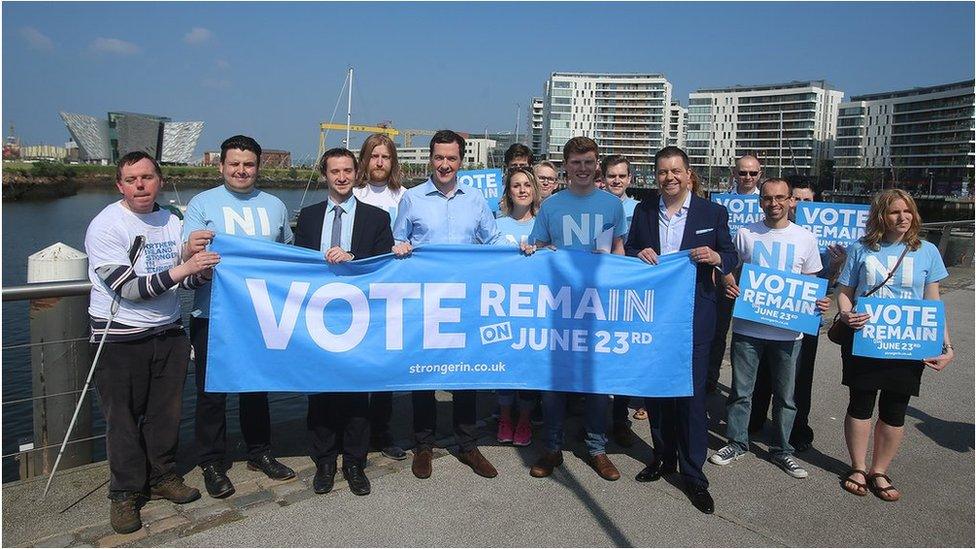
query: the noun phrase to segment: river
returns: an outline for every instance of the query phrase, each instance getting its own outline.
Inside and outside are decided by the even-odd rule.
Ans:
[[[88,223],[105,206],[118,199],[119,193],[112,188],[85,189],[76,195],[59,199],[31,201],[4,201],[2,207],[2,286],[26,284],[28,256],[59,241],[84,252],[84,237]],[[2,304],[2,376],[2,402],[31,397],[30,348],[9,348],[29,341],[28,304],[24,301],[15,301]],[[20,443],[32,440],[32,403],[3,404],[2,425],[2,451],[5,456],[16,452]],[[271,395],[273,420],[297,417],[305,411],[305,399],[289,395]],[[182,445],[192,444],[192,421],[194,382],[190,376],[185,388],[181,437]],[[297,210],[302,202],[303,189],[278,189],[270,191],[284,202],[290,211]],[[228,421],[229,441],[239,440],[237,423],[236,400],[232,398],[229,402]],[[18,480],[18,466],[13,457],[4,457],[2,482]],[[308,193],[303,204],[308,205],[325,199],[326,191],[319,189]],[[104,424],[96,405],[92,435],[104,433]],[[204,189],[179,189],[179,198],[184,203]],[[161,204],[176,203],[177,193],[171,188],[158,199]],[[182,292],[181,299],[186,318],[192,298],[191,292]],[[94,443],[96,461],[104,458],[104,447],[100,439]]]

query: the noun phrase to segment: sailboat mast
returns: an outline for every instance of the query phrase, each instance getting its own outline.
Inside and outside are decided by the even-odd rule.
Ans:
[[[346,147],[348,150],[351,146],[350,144],[351,122],[351,102],[352,98],[353,76],[353,68],[350,66],[348,75],[349,83],[347,106],[347,118],[346,141]]]

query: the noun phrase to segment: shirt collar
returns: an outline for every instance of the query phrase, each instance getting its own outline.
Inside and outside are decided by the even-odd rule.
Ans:
[[[681,207],[677,213],[679,215],[683,212],[688,210],[690,206],[691,197],[693,193],[690,190],[686,195]],[[666,211],[667,207],[665,203],[663,195],[661,195],[659,199],[659,210]]]
[[[433,182],[429,177],[428,179],[423,185],[422,191],[424,195],[429,196],[434,194],[446,197],[436,186]],[[455,190],[455,195],[460,194],[464,194],[464,191],[463,187],[460,183],[456,183]]]
[[[342,202],[337,205],[341,206],[345,213],[350,213],[353,208],[354,210],[355,202],[355,198],[351,193],[348,198]],[[327,211],[333,211],[336,205],[336,204],[330,196],[327,200]]]

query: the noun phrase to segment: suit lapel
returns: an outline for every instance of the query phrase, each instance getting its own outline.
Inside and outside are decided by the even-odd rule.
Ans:
[[[363,245],[362,240],[364,236],[363,233],[366,229],[366,220],[361,203],[354,196],[353,198],[356,202],[356,214],[353,221],[352,237],[351,242],[352,253],[358,257],[362,254],[356,253]]]
[[[661,200],[660,195],[653,195],[653,200],[650,201],[649,207],[648,217],[651,221],[649,225],[651,249],[652,248],[659,254],[661,250],[660,237],[660,211],[659,209]]]

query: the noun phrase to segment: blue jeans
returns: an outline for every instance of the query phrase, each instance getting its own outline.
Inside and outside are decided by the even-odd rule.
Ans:
[[[765,340],[733,333],[731,359],[733,375],[731,392],[727,406],[727,435],[730,443],[747,452],[749,444],[748,426],[751,412],[752,396],[760,361],[764,360],[769,367],[772,386],[773,413],[772,417],[776,435],[769,452],[774,455],[792,455],[794,450],[789,440],[796,413],[794,398],[796,363],[800,341],[783,341]]]
[[[589,455],[593,456],[605,453],[607,439],[606,432],[608,407],[610,399],[609,395],[599,394],[585,394],[584,415],[584,425],[586,433],[585,442]],[[542,392],[543,407],[545,426],[545,442],[546,450],[550,452],[561,451],[563,446],[564,432],[564,423],[566,408],[566,392]]]

